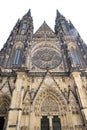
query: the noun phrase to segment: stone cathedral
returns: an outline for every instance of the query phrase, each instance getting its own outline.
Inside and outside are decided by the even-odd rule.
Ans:
[[[33,20],[30,9],[22,18],[18,20],[6,42],[0,52],[0,130],[87,130],[87,47],[81,37],[79,33],[71,22],[71,21],[66,20],[66,18],[57,10],[55,21],[54,31],[49,27],[45,21],[42,24],[37,31],[33,33]]]

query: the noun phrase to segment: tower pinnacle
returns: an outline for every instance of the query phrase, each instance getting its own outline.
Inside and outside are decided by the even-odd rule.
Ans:
[[[56,18],[59,18],[61,15],[59,11],[57,9],[56,11]]]
[[[31,17],[31,10],[29,9],[28,13],[27,11],[27,16]]]

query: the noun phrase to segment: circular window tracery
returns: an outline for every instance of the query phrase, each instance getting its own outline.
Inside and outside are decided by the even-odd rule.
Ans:
[[[38,67],[42,69],[52,69],[58,66],[61,62],[61,55],[59,49],[59,47],[57,50],[57,46],[56,46],[51,43],[49,45],[49,42],[45,42],[45,43],[41,45],[41,43],[36,45],[32,51],[32,62]]]

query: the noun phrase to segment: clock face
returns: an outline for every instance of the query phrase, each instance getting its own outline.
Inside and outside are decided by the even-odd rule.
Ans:
[[[32,52],[32,61],[38,68],[45,69],[52,69],[57,67],[61,62],[61,56],[59,50],[58,51],[57,47],[54,47],[56,46],[49,44],[48,42],[46,43],[45,43],[41,45],[38,44],[36,47],[35,46]]]

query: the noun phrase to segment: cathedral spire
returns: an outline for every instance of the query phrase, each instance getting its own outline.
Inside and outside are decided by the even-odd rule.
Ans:
[[[27,11],[27,16],[31,17],[31,9],[29,9],[28,13]]]
[[[59,11],[57,10],[56,9],[56,13],[55,26],[55,33],[58,34],[58,29],[59,23],[59,19],[61,15]]]
[[[27,13],[23,16],[23,19],[30,18],[32,18],[31,13],[31,9],[29,9]]]
[[[68,35],[69,31],[69,27],[70,29],[69,24],[66,18],[62,15],[61,15],[59,11],[57,10],[56,18],[55,23],[55,32],[57,35],[61,35],[59,34],[62,33],[62,35]],[[71,23],[70,24],[71,26]]]
[[[31,15],[31,10],[29,9],[28,11],[23,17],[20,22],[20,26],[21,25],[19,29],[19,33],[18,31],[19,35],[25,35],[27,37],[24,39],[28,39],[26,40],[31,39],[30,38],[33,33],[33,19]],[[29,41],[30,41],[31,40],[29,40]]]
[[[61,13],[57,10],[56,9],[56,13],[55,26],[55,34],[58,34],[60,29],[62,31],[63,31],[62,27],[63,26],[61,25],[66,23],[66,20],[64,16],[60,14]],[[64,24],[64,26],[65,26],[65,25]]]
[[[59,18],[61,15],[59,11],[57,9],[56,11],[56,18]]]

